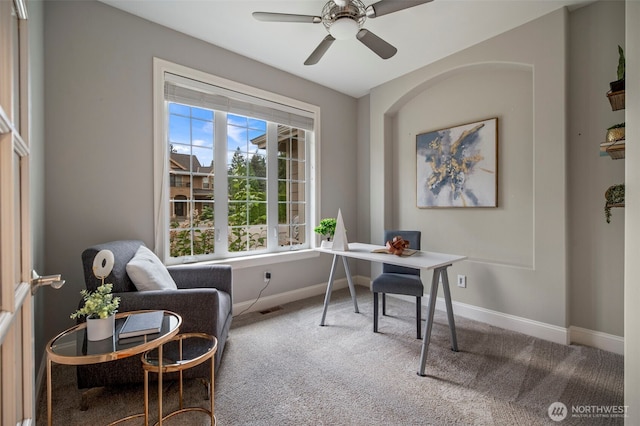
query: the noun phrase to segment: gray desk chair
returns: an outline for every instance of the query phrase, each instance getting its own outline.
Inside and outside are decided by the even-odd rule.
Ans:
[[[417,338],[421,340],[421,298],[424,292],[424,288],[420,276],[420,269],[416,269],[388,264],[383,264],[383,273],[373,280],[372,285],[374,312],[373,331],[378,333],[378,294],[382,292],[382,314],[386,316],[386,293],[407,295],[416,297],[416,312]],[[400,236],[410,243],[409,249],[420,250],[421,232],[417,231],[385,230],[385,241],[392,240],[394,236]]]

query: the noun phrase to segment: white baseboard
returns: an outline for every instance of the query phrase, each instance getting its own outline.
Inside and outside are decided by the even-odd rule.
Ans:
[[[255,299],[235,304],[233,307],[234,317],[242,313],[246,313],[265,310],[276,306],[315,296],[326,293],[327,284],[326,282],[307,287],[273,295],[261,297],[256,301]],[[344,288],[348,286],[346,278],[334,280],[333,291]]]
[[[600,349],[622,355],[624,354],[624,338],[609,334],[573,326],[566,328],[499,312],[475,306],[453,301],[452,304],[455,315],[486,323],[509,330],[514,331],[545,340],[565,345],[575,343]],[[446,311],[444,298],[438,298],[435,308]]]
[[[597,348],[618,354],[624,354],[624,339],[618,336],[573,326],[566,328],[541,322],[459,302],[453,301],[452,304],[455,315],[495,326],[545,340],[565,345],[575,343]],[[326,283],[322,283],[301,289],[262,298],[247,312],[257,311],[293,301],[326,293]],[[370,277],[358,276],[353,276],[354,284],[370,288]],[[347,279],[335,280],[334,289],[347,288]],[[240,312],[254,301],[249,301],[234,306],[234,312]],[[436,302],[436,309],[446,311],[445,303],[443,298],[438,298]],[[410,301],[414,298],[397,295],[388,295]],[[428,305],[428,295],[422,299],[424,305]]]
[[[569,329],[571,339],[571,343],[574,343],[594,347],[621,355],[624,355],[624,338],[619,336],[574,326],[570,326]]]
[[[566,345],[570,343],[568,330],[565,328],[533,320],[463,303],[452,301],[453,310],[455,315],[485,323],[512,331],[514,331],[545,340]],[[438,298],[436,302],[436,309],[446,311],[446,306],[443,298]],[[428,301],[428,296],[424,298]]]

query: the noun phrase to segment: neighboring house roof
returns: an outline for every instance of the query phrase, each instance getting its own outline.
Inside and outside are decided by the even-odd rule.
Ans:
[[[185,171],[190,171],[198,173],[206,173],[208,174],[213,172],[213,164],[205,167],[201,165],[198,159],[195,155],[175,153],[170,154],[171,170],[179,169]],[[191,167],[189,166],[191,161]]]
[[[281,142],[285,139],[290,136],[292,130],[297,131],[298,129],[283,125],[278,124],[277,126],[279,142]],[[264,149],[266,146],[266,134],[251,139],[251,143],[258,146],[259,148]]]

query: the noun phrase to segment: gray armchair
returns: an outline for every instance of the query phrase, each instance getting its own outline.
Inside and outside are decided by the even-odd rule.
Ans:
[[[179,333],[198,332],[206,333],[216,337],[219,342],[215,359],[215,369],[219,367],[232,319],[232,271],[229,265],[183,265],[166,267],[177,286],[178,290],[162,290],[138,291],[126,272],[126,265],[132,259],[143,242],[135,240],[121,240],[93,246],[83,251],[82,256],[86,288],[94,291],[101,283],[94,275],[92,269],[94,259],[99,250],[107,249],[113,252],[115,262],[111,274],[105,279],[105,283],[113,283],[113,294],[121,298],[119,312],[149,309],[166,309],[182,316],[183,321]],[[129,383],[143,383],[144,377],[139,355],[115,361],[77,367],[78,388],[86,388]],[[210,371],[209,361],[184,372],[184,378],[208,378]]]

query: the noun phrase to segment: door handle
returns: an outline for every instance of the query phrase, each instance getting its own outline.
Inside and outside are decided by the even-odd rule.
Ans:
[[[35,270],[32,270],[31,291],[32,295],[34,295],[39,287],[50,285],[53,289],[59,289],[65,284],[65,280],[61,279],[61,274],[57,274],[44,276],[40,276]]]

